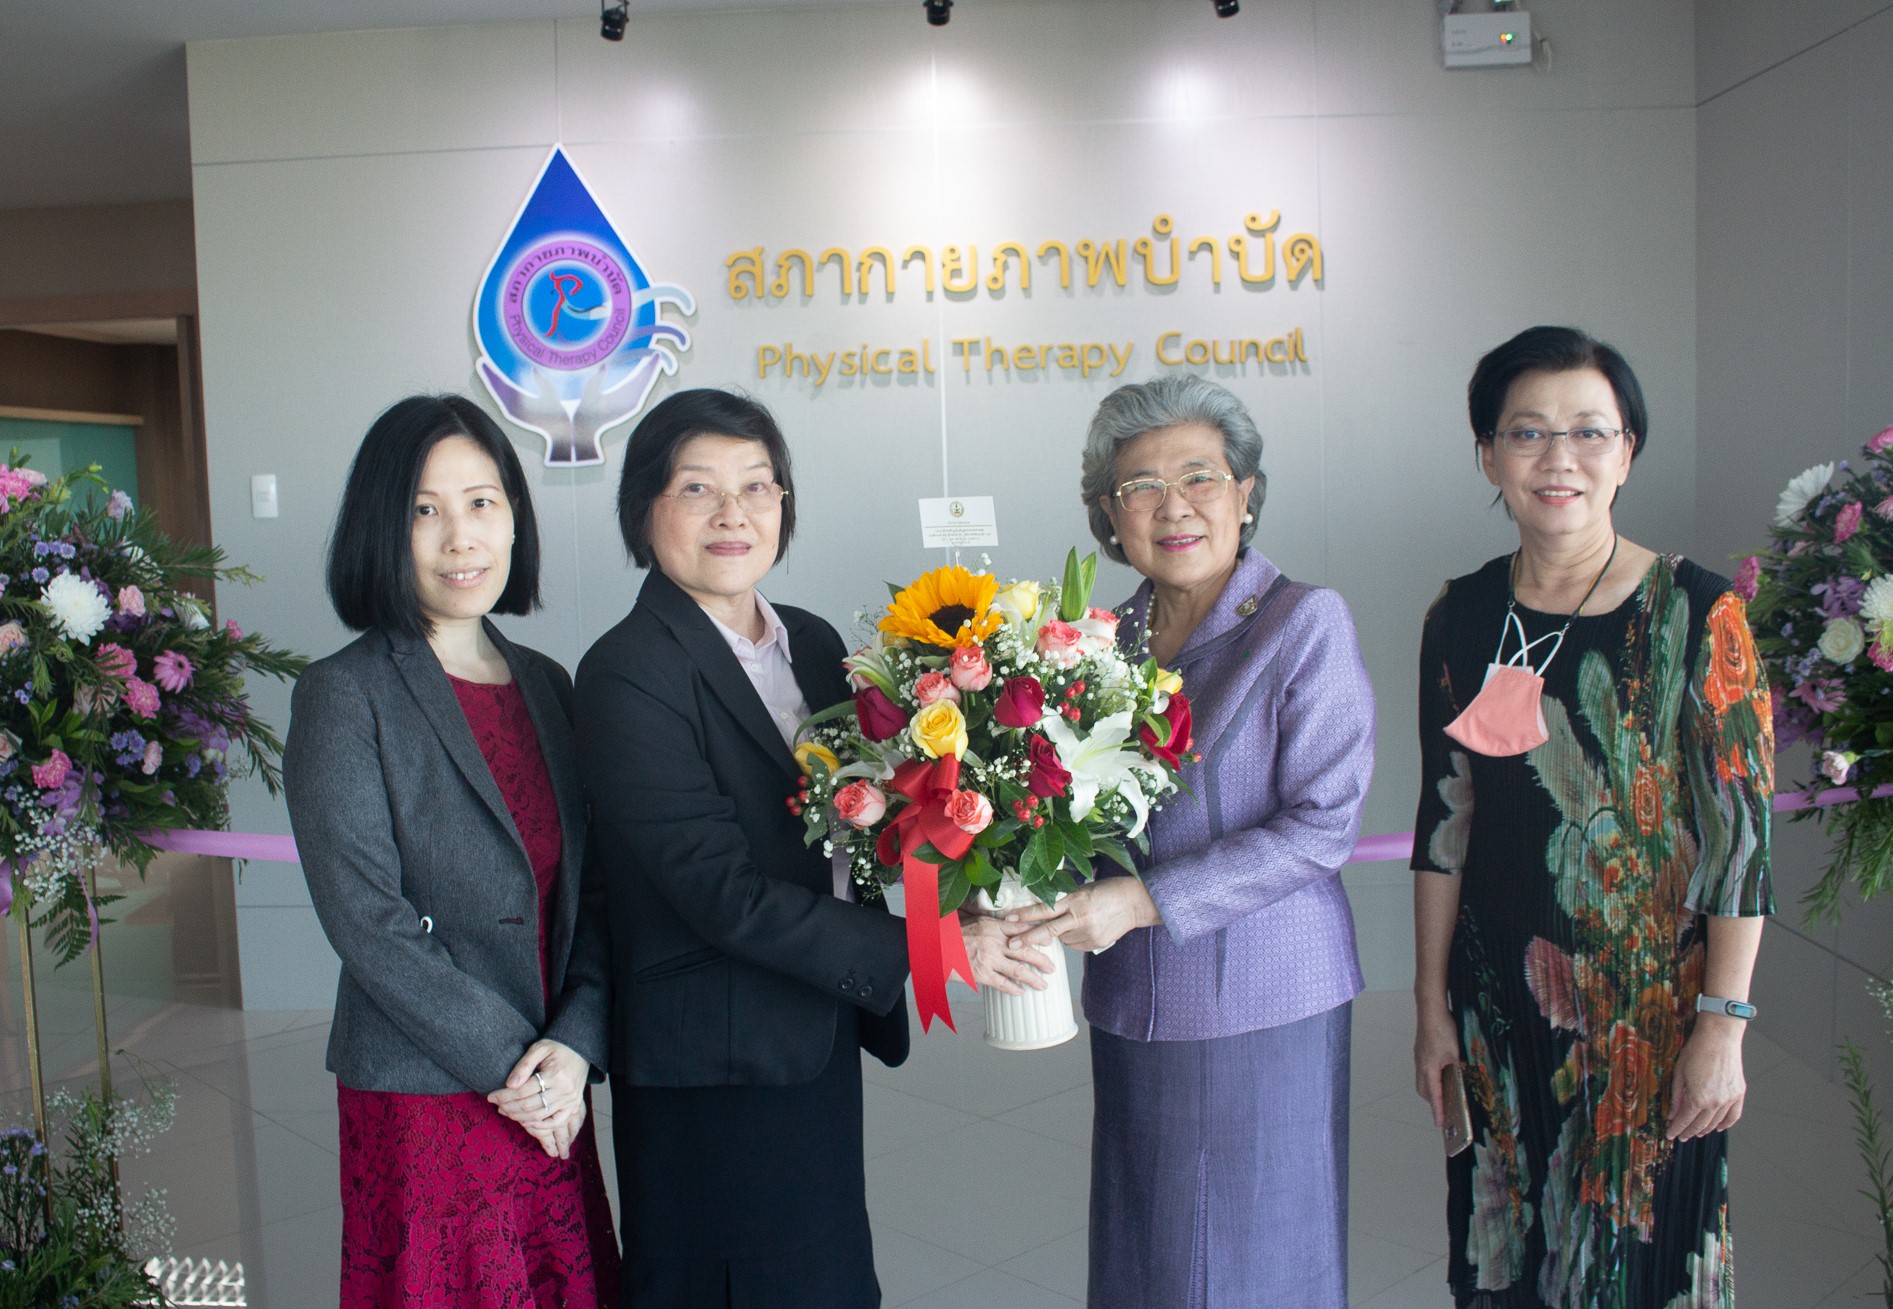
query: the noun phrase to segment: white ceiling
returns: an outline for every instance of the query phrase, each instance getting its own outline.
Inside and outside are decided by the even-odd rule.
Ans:
[[[598,12],[598,0],[0,0],[0,209],[181,199],[191,195],[184,44],[193,41],[326,31],[590,17]],[[916,24],[923,21],[919,0],[629,0],[634,25],[639,14],[714,9],[734,11],[854,4],[913,4]]]

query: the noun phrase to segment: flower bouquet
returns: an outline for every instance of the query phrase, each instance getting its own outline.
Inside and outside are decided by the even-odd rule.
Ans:
[[[258,580],[244,569],[224,567],[219,550],[173,544],[119,491],[110,491],[94,466],[50,481],[15,454],[0,470],[0,912],[37,919],[60,963],[70,962],[95,938],[100,920],[88,876],[108,851],[143,869],[155,852],[145,835],[168,828],[225,826],[227,780],[232,773],[258,772],[274,792],[281,744],[267,725],[250,716],[243,679],[251,671],[287,678],[305,662],[228,623],[213,628],[204,602],[180,589],[186,579]]]
[[[1745,559],[1734,582],[1747,601],[1757,648],[1771,675],[1777,746],[1809,740],[1816,760],[1813,786],[1852,784],[1859,798],[1819,809],[1836,844],[1834,861],[1806,899],[1816,914],[1833,914],[1849,880],[1868,896],[1893,884],[1893,798],[1874,793],[1893,780],[1893,427],[1867,441],[1859,468],[1844,461],[1813,466],[1792,479],[1779,498],[1769,549]]]
[[[977,891],[987,909],[1019,907],[1029,896],[1051,905],[1103,856],[1134,872],[1130,845],[1148,850],[1144,829],[1150,810],[1175,788],[1191,741],[1190,707],[1176,675],[1124,657],[1117,646],[1117,615],[1089,605],[1097,560],[1073,550],[1060,583],[1015,582],[1001,590],[994,576],[953,566],[933,570],[895,593],[866,646],[845,660],[857,695],[803,723],[796,748],[806,781],[788,805],[805,820],[807,842],[846,852],[853,879],[866,896],[905,884],[909,949],[923,1030],[937,1014],[952,1026],[944,985],[951,971],[973,981],[955,911]],[[994,1017],[1019,998],[988,993],[988,1038],[999,1044],[1045,1044],[1044,1040],[995,1036]],[[1052,979],[1071,1031],[1068,986]]]

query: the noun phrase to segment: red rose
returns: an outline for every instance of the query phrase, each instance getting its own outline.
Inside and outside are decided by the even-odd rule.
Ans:
[[[1180,694],[1172,694],[1162,715],[1170,722],[1171,730],[1169,740],[1160,746],[1155,733],[1148,724],[1139,724],[1139,737],[1150,754],[1175,769],[1182,767],[1180,756],[1189,751],[1192,744],[1192,718],[1189,700]]]
[[[1002,686],[994,711],[995,720],[1005,727],[1026,728],[1033,726],[1044,716],[1044,689],[1037,679],[1029,676],[1018,676],[1008,679]]]
[[[1031,773],[1027,784],[1030,791],[1039,797],[1049,798],[1066,794],[1072,774],[1062,765],[1051,742],[1043,736],[1035,735],[1029,740],[1029,754]]]
[[[862,735],[871,742],[879,742],[893,737],[906,727],[909,717],[877,687],[871,685],[857,692],[854,698]]]

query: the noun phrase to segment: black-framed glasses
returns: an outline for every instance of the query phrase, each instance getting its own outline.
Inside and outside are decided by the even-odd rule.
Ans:
[[[701,482],[688,482],[673,492],[660,493],[666,498],[674,499],[684,512],[696,516],[705,516],[718,512],[726,498],[734,498],[745,513],[764,514],[778,509],[789,492],[773,481],[750,483],[736,491],[726,491]]]
[[[1196,505],[1209,503],[1218,497],[1226,484],[1236,480],[1232,472],[1203,469],[1190,472],[1172,482],[1157,478],[1140,478],[1127,481],[1117,486],[1114,495],[1124,510],[1141,513],[1155,512],[1164,503],[1169,489],[1175,488],[1186,502]]]
[[[1523,458],[1535,457],[1550,449],[1558,437],[1564,437],[1571,451],[1580,458],[1600,455],[1611,449],[1619,437],[1629,435],[1627,429],[1596,427],[1554,430],[1527,427],[1501,430],[1494,433],[1496,443],[1506,454]]]

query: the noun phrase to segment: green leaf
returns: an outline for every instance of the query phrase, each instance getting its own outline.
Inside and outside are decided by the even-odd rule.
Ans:
[[[1094,844],[1091,832],[1084,823],[1067,819],[1059,824],[1065,847],[1066,856],[1076,864],[1087,864],[1094,855]]]
[[[804,738],[809,729],[827,722],[852,716],[856,710],[852,699],[841,701],[806,718],[798,727],[796,735],[798,741]]]
[[[1115,839],[1100,837],[1094,840],[1094,852],[1108,858],[1134,875],[1137,871],[1135,864],[1126,848]]]
[[[942,917],[957,910],[965,901],[970,893],[971,884],[963,867],[956,863],[941,869],[939,881],[939,908]]]
[[[967,878],[973,885],[982,887],[996,885],[1001,879],[1001,872],[976,845],[963,862]]]
[[[904,588],[898,584],[890,582],[883,583],[887,588],[892,598],[897,600]]]

